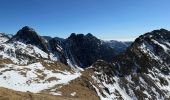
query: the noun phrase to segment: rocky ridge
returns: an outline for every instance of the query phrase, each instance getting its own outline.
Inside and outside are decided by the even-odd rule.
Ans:
[[[32,93],[39,93],[49,95],[55,95],[50,98],[58,98],[58,97],[64,100],[68,98],[73,99],[79,99],[88,98],[88,100],[99,100],[97,99],[106,100],[147,100],[145,99],[154,100],[168,100],[170,97],[170,78],[169,74],[170,46],[170,32],[164,29],[156,30],[152,31],[140,36],[129,46],[122,53],[116,54],[114,48],[93,36],[92,34],[82,35],[84,34],[71,34],[69,38],[65,39],[57,38],[42,37],[37,34],[33,29],[26,26],[19,31],[11,38],[6,36],[2,34],[0,37],[1,41],[0,46],[0,79],[1,81],[0,86],[17,91],[24,92],[30,91]],[[0,95],[0,99],[5,97]]]

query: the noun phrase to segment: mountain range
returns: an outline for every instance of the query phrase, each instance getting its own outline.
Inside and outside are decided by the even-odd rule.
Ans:
[[[35,100],[84,100],[169,100],[170,98],[170,31],[163,29],[155,30],[144,34],[135,39],[135,41],[123,42],[114,40],[106,41],[99,39],[90,33],[86,34],[87,35],[72,33],[69,37],[65,39],[57,37],[41,36],[32,28],[25,26],[14,35],[4,34],[6,33],[0,33],[0,99],[7,100],[18,100],[22,99]]]

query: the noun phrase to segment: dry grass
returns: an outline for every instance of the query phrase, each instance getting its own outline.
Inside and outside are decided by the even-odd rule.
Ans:
[[[60,71],[71,71],[71,68],[68,65],[66,65],[58,61],[51,61],[51,63],[50,62],[49,63],[44,61],[44,59],[39,59],[39,61],[36,62],[41,62],[42,65],[45,66],[48,70],[52,70],[57,72],[57,70],[60,70]],[[50,61],[50,60],[49,61]]]
[[[49,94],[51,91],[52,89],[52,91],[58,93],[56,92],[60,92],[62,95],[62,96],[70,98],[74,98],[74,100],[99,100],[99,98],[95,90],[91,84],[92,82],[93,84],[91,77],[93,70],[89,69],[91,70],[87,70],[83,71],[81,77],[77,78],[78,79],[73,80],[67,84],[64,85],[62,84],[57,85],[49,89],[48,89],[41,91],[41,92],[45,94]],[[73,93],[77,93],[73,96],[71,94]]]
[[[87,70],[83,71],[81,77],[77,78],[78,79],[73,80],[68,84],[63,86],[56,91],[58,91],[62,92],[63,95],[69,97],[67,96],[71,96],[71,93],[76,92],[76,95],[73,97],[78,98],[86,98],[86,100],[99,100],[99,97],[98,97],[96,92],[92,85],[90,84],[93,83],[91,77],[91,76],[93,72],[94,71],[90,69],[90,70],[85,69]]]
[[[0,88],[0,100],[90,100],[90,99],[82,98],[69,97],[59,96],[55,96],[44,94],[35,94],[28,92],[19,92],[4,88]],[[95,99],[91,99],[92,100],[97,100]]]
[[[84,80],[81,76],[81,78],[79,78],[75,80],[74,80],[67,85],[62,86],[59,90],[58,88],[58,91],[61,91],[63,95],[64,96],[68,97],[81,98],[86,98],[86,100],[99,100],[99,98],[96,93],[94,89],[91,85],[89,81],[85,79]],[[71,92],[72,93],[74,92],[76,93],[75,96],[71,96]]]
[[[0,64],[13,64],[13,62],[9,59],[4,59],[0,58]]]

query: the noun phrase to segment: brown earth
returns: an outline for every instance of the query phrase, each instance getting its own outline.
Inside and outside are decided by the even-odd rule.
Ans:
[[[4,59],[0,58],[0,64],[13,64],[13,62],[9,59]]]
[[[95,99],[89,99],[85,98],[71,97],[72,96],[68,97],[60,96],[56,96],[44,94],[36,94],[28,92],[19,92],[4,88],[0,87],[0,100],[97,100]]]
[[[68,84],[64,84],[63,86],[63,84],[57,85],[49,89],[48,89],[41,91],[41,93],[48,94],[52,91],[51,90],[54,92],[59,92],[63,95],[62,96],[70,98],[73,98],[75,100],[99,100],[100,98],[98,97],[96,92],[92,85],[93,82],[91,78],[92,72],[92,70],[90,69],[88,70],[83,71],[81,77],[78,78],[69,82]],[[75,95],[70,95],[73,93],[75,93]]]
[[[99,100],[99,96],[98,98],[96,91],[95,93],[95,90],[90,83],[90,82],[82,77],[80,78],[78,78],[72,81],[67,85],[62,86],[60,89],[57,90],[63,93],[61,94],[64,96],[78,98],[86,98],[86,100]],[[75,92],[76,93],[73,97],[71,94]]]

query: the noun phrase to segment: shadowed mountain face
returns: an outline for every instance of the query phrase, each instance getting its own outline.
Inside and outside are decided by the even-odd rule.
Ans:
[[[54,52],[58,54],[59,58],[63,63],[67,64],[68,59],[72,64],[73,65],[79,66],[83,68],[90,66],[93,63],[99,59],[102,59],[108,62],[111,62],[114,56],[119,54],[126,50],[126,48],[130,46],[131,42],[122,42],[111,40],[113,41],[103,41],[97,38],[90,33],[86,34],[88,35],[81,34],[77,34],[73,33],[66,39],[59,38],[57,37],[53,38],[48,36],[43,36],[49,43],[48,42],[51,51],[54,53]]]
[[[102,59],[106,61],[111,62],[113,58],[115,55],[114,49],[109,46],[110,45],[105,44],[100,40],[95,37],[91,34],[90,33],[86,35],[80,34],[73,34],[75,33],[71,34],[69,38],[66,39],[65,44],[66,52],[68,53],[68,57],[74,59],[70,59],[75,62],[76,62],[77,65],[82,67],[84,68],[89,66],[93,63],[99,59]]]
[[[113,40],[109,40],[111,41],[104,41],[104,43],[105,43],[115,50],[116,55],[117,55],[124,52],[125,50],[126,52],[126,49],[133,43],[131,42],[125,42]]]
[[[35,31],[35,30],[27,26],[24,27],[20,30],[18,31],[16,35],[15,35],[9,40],[12,41],[18,41],[22,42],[26,44],[31,44],[36,46],[43,50],[43,51],[48,52],[47,44],[45,42]]]
[[[121,66],[120,72],[122,72],[122,74],[127,74],[133,72],[131,71],[144,72],[148,72],[148,69],[157,68],[163,72],[163,73],[167,74],[169,73],[170,55],[170,36],[170,32],[164,29],[159,29],[161,30],[155,30],[153,31],[140,36],[140,37],[136,39],[134,43],[129,47],[125,53],[114,58],[114,63],[115,61],[117,63],[116,67]]]
[[[110,98],[118,100],[120,99],[129,100],[137,100],[142,99],[140,100],[151,99],[157,100],[161,99],[168,100],[170,97],[170,75],[169,77],[170,71],[170,31],[168,31],[164,29],[159,29],[161,30],[155,30],[146,34],[142,35],[133,42],[131,46],[122,54],[115,56],[111,65],[101,61],[92,65],[92,69],[96,69],[94,71],[95,75],[92,75],[97,82],[96,84],[98,84],[101,88],[96,89],[96,91],[101,91],[97,94],[99,95],[101,99],[106,98],[110,99]],[[115,94],[120,95],[122,96],[120,97],[115,95]],[[107,81],[110,80],[110,82]],[[118,91],[120,92],[115,92]]]
[[[92,64],[99,59],[102,59],[110,63],[115,55],[115,52],[113,48],[112,48],[107,44],[106,44],[102,41],[91,34],[90,33],[86,35],[80,34],[71,34],[67,39],[57,38],[59,37],[52,38],[48,36],[44,36],[44,37],[39,36],[35,30],[27,26],[26,26],[17,32],[17,34],[12,37],[9,41],[9,42],[18,41],[22,42],[22,43],[34,45],[41,49],[45,52],[54,54],[56,56],[58,60],[65,64],[70,64],[73,66],[78,66],[84,68],[88,67]]]

